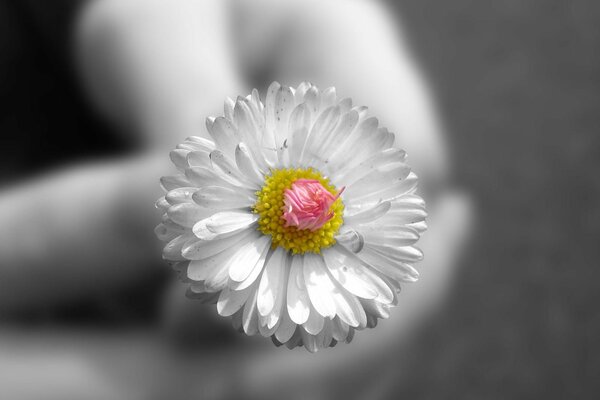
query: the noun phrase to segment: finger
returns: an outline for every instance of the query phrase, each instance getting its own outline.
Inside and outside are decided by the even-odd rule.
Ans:
[[[153,226],[159,218],[153,205],[160,192],[157,178],[167,170],[167,159],[146,157],[81,166],[54,173],[0,193],[0,282],[0,312],[8,313],[21,311],[26,308],[45,307],[84,296],[93,296],[108,290],[151,275],[160,261],[160,252],[153,234]]]
[[[408,151],[411,165],[427,185],[437,185],[437,181],[442,179],[448,169],[447,151],[434,103],[422,75],[406,45],[400,40],[401,34],[398,24],[379,2],[364,0],[349,2],[341,0],[322,1],[318,0],[295,0],[283,2],[272,0],[264,0],[260,2],[242,1],[245,18],[244,28],[235,38],[241,42],[240,51],[245,66],[254,70],[270,71],[274,78],[288,84],[308,80],[322,87],[335,86],[340,96],[352,98],[355,105],[366,105],[380,119],[381,124],[396,134],[396,145]],[[262,55],[262,59],[256,59],[257,55]]]
[[[176,2],[161,0],[101,0],[88,3],[81,15],[77,30],[76,51],[83,82],[94,102],[105,115],[126,128],[122,133],[135,136],[143,143],[151,147],[169,148],[189,135],[201,135],[205,118],[221,109],[225,97],[235,95],[243,85],[235,67],[229,35],[227,2],[215,0],[181,0]]]
[[[420,277],[418,285],[414,288],[415,292],[420,292],[421,297],[414,302],[421,304],[425,308],[440,304],[440,300],[444,298],[453,281],[460,273],[460,257],[471,236],[475,223],[474,209],[471,199],[466,193],[458,191],[445,192],[430,206],[429,226],[420,243],[426,257],[420,265]]]
[[[187,351],[194,349],[205,349],[209,348],[213,350],[225,346],[230,346],[235,343],[239,343],[242,339],[238,333],[233,330],[231,322],[227,319],[221,317],[217,314],[215,306],[186,296],[189,284],[173,280],[165,294],[160,319],[161,329],[167,340],[177,346],[185,347]]]
[[[92,400],[131,398],[132,391],[122,387],[115,379],[111,379],[96,363],[99,355],[97,343],[92,343],[88,339],[86,349],[76,348],[73,343],[83,339],[74,334],[64,334],[62,338],[47,334],[19,334],[3,332],[0,335],[0,398],[5,399]]]

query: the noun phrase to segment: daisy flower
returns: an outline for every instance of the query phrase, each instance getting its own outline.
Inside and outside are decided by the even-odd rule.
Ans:
[[[426,227],[424,201],[416,194],[417,178],[406,163],[406,153],[394,146],[394,134],[379,126],[377,118],[367,116],[367,108],[354,106],[349,98],[339,99],[334,88],[321,90],[307,82],[293,88],[274,83],[269,87],[264,104],[255,90],[246,98],[226,99],[223,116],[207,118],[206,125],[211,139],[191,136],[171,152],[171,158],[180,173],[160,179],[166,193],[156,204],[164,214],[155,234],[166,243],[163,254],[190,284],[188,295],[216,305],[219,315],[232,318],[233,326],[249,335],[259,334],[287,347],[305,346],[311,352],[343,342],[350,342],[357,330],[375,327],[379,318],[387,318],[391,307],[397,304],[401,282],[416,282],[419,273],[410,265],[422,258],[422,252],[413,246]]]

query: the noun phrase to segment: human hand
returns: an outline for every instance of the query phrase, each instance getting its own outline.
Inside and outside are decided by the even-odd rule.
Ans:
[[[154,240],[144,234],[151,232],[152,217],[148,208],[158,196],[157,177],[166,174],[166,149],[190,134],[203,135],[202,118],[217,113],[217,103],[227,94],[245,93],[246,79],[267,70],[270,78],[292,83],[307,79],[322,85],[336,85],[340,94],[355,98],[355,103],[368,105],[397,136],[397,144],[407,149],[412,163],[424,182],[426,193],[437,193],[428,200],[430,212],[429,230],[422,239],[426,260],[420,264],[421,282],[405,290],[395,317],[368,335],[359,335],[355,344],[321,355],[316,358],[298,354],[298,363],[286,363],[287,353],[271,348],[271,343],[251,345],[261,349],[258,355],[264,368],[255,369],[256,358],[250,357],[236,367],[250,393],[260,393],[276,377],[286,383],[302,374],[313,377],[334,365],[379,354],[385,346],[401,338],[442,299],[455,271],[455,260],[469,229],[469,207],[464,197],[438,190],[445,178],[448,162],[444,138],[428,93],[405,47],[397,40],[393,24],[377,5],[362,0],[350,6],[339,1],[239,2],[229,7],[222,2],[138,0],[130,2],[104,0],[91,7],[81,34],[83,76],[95,101],[108,117],[134,134],[145,154],[117,165],[113,162],[59,174],[22,192],[5,193],[7,227],[15,227],[20,217],[36,209],[49,216],[47,227],[36,234],[46,251],[40,252],[8,247],[4,254],[25,255],[16,269],[5,271],[6,303],[14,310],[20,310],[25,301],[34,306],[49,302],[76,301],[80,294],[136,280],[158,258]],[[245,17],[233,38],[228,37],[221,23],[237,12]],[[198,306],[181,296],[167,307],[165,323],[181,308]],[[27,291],[29,282],[40,282],[33,295]],[[238,54],[244,75],[235,67],[234,54]],[[86,49],[98,50],[97,39],[105,52],[90,54]],[[210,359],[218,363],[225,353],[215,353]],[[41,203],[24,198],[44,198]],[[264,54],[265,58],[257,60],[255,54]],[[199,324],[206,325],[203,318],[196,318]]]

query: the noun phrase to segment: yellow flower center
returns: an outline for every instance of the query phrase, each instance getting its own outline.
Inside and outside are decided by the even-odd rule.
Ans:
[[[316,170],[299,168],[272,170],[270,175],[266,176],[262,189],[256,193],[257,200],[252,210],[259,215],[258,228],[263,234],[272,236],[272,248],[279,246],[295,254],[302,254],[307,252],[320,253],[322,249],[332,246],[337,241],[333,238],[343,223],[343,216],[344,206],[340,197],[331,205],[330,210],[333,214],[330,220],[318,229],[314,230],[306,229],[299,229],[295,226],[286,226],[286,222],[283,217],[284,197],[285,190],[291,188],[293,183],[299,179],[317,180],[328,191],[335,196],[338,192],[334,186]]]

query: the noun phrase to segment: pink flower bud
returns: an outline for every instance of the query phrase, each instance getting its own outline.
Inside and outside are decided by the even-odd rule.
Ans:
[[[286,222],[285,227],[294,226],[301,230],[309,230],[314,231],[320,228],[331,219],[335,215],[330,210],[331,206],[343,192],[344,188],[335,196],[328,191],[318,180],[298,179],[292,185],[290,189],[286,189],[284,193],[284,198],[283,217]]]

